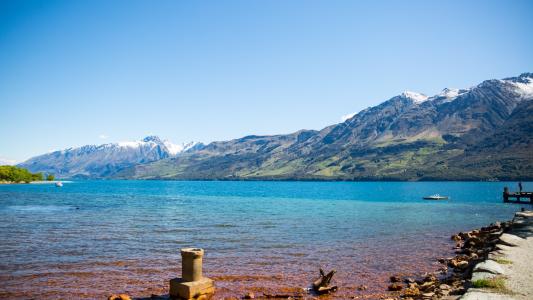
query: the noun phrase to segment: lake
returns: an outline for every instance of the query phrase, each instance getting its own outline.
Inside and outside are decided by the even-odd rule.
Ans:
[[[217,299],[228,296],[241,297],[246,292],[288,292],[307,287],[317,277],[319,267],[338,270],[333,280],[341,287],[335,297],[340,298],[361,295],[375,295],[386,290],[388,276],[394,273],[418,273],[438,270],[437,257],[452,256],[454,243],[449,239],[453,233],[474,229],[499,220],[509,220],[521,206],[502,203],[503,186],[516,190],[516,183],[494,182],[279,182],[247,181],[75,181],[60,188],[48,184],[0,185],[0,299],[36,298],[43,299],[72,298],[104,298],[112,293],[126,292],[137,297],[168,293],[168,279],[180,276],[181,261],[179,249],[185,247],[205,248],[204,275],[216,280]],[[422,197],[437,193],[452,197],[446,201],[424,201]],[[358,285],[368,285],[368,291],[357,291]],[[526,182],[523,189],[532,190],[533,183]]]

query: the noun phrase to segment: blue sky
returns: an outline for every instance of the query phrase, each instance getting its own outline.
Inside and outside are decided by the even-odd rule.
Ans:
[[[319,129],[340,121],[341,116],[375,105],[405,90],[411,90],[431,95],[447,87],[468,87],[487,79],[514,76],[533,69],[533,1],[358,1],[4,1],[0,5],[0,158],[20,161],[51,150],[87,144],[140,139],[147,134],[156,134],[173,142],[226,140],[250,134],[271,134],[288,133],[301,129]]]

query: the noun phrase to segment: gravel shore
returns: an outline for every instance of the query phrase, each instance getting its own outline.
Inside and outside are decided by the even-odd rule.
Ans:
[[[524,299],[533,299],[533,211],[524,211],[516,213],[509,230],[501,235],[495,250],[490,253],[487,261],[479,263],[474,269],[472,276],[472,283],[482,279],[493,280],[501,280],[504,286],[500,288],[492,288],[488,287],[478,288],[470,288],[467,292],[461,299],[469,300],[512,299],[520,300]]]

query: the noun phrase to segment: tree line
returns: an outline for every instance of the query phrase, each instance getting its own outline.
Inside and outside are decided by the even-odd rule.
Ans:
[[[34,181],[40,181],[44,179],[43,173],[31,173],[26,169],[14,166],[4,165],[6,166],[0,166],[0,182],[13,182],[18,183],[23,182],[28,183]],[[49,174],[46,176],[46,180],[50,181],[54,180],[54,175]]]

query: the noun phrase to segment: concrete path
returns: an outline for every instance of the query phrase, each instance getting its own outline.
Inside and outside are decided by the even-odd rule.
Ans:
[[[471,288],[461,299],[466,300],[498,300],[509,299],[520,300],[533,299],[533,211],[516,212],[511,231],[501,235],[497,249],[489,256],[489,260],[478,264],[474,269],[473,280],[481,278],[493,278],[497,277],[504,278],[505,286],[506,291],[502,292],[484,288],[480,289]]]

